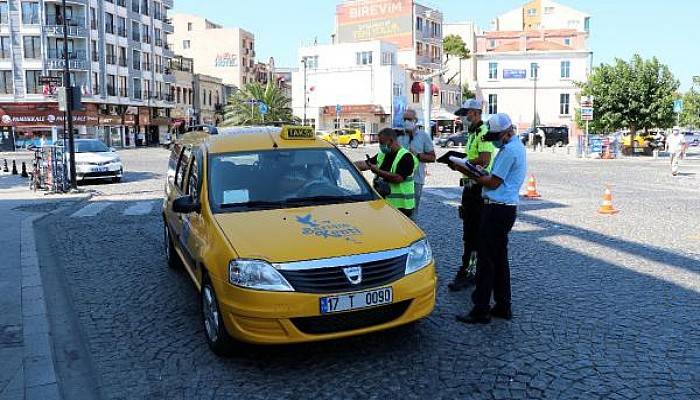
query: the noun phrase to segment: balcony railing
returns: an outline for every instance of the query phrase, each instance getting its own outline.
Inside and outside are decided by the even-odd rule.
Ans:
[[[116,30],[117,30],[115,25],[111,25],[107,24],[105,27],[105,32],[110,34],[114,34]]]
[[[58,25],[63,26],[63,18],[59,15],[51,14],[46,15],[46,25]],[[72,27],[80,27],[84,28],[86,26],[84,18],[73,17],[66,20],[67,26]]]
[[[143,99],[151,99],[152,93],[153,92],[146,90],[144,90],[143,93]]]
[[[121,37],[127,37],[127,29],[124,27],[119,27],[117,31],[118,35]]]
[[[108,54],[105,56],[105,60],[106,64],[108,64],[112,65],[116,64],[116,56],[113,54]]]
[[[140,70],[141,68],[140,62],[139,60],[135,60],[132,62],[132,66],[134,70]]]
[[[142,64],[142,70],[149,71],[151,71],[152,65],[151,63],[145,62],[143,63]]]
[[[75,59],[86,59],[86,50],[74,50],[67,53],[68,57],[67,58],[72,60]],[[61,49],[53,49],[49,48],[48,51],[48,58],[53,59],[64,59],[64,51]]]
[[[127,88],[124,87],[120,87],[119,90],[119,96],[122,97],[128,97],[128,92]]]
[[[159,47],[162,47],[163,43],[162,39],[160,38],[156,38],[154,41],[155,45]]]
[[[125,57],[121,57],[119,58],[118,59],[118,65],[122,67],[127,67],[127,59]]]
[[[136,41],[140,41],[141,39],[140,33],[138,31],[132,30],[132,40]]]
[[[116,90],[115,86],[111,85],[107,85],[107,95],[112,96],[116,96]]]
[[[162,96],[164,101],[169,102],[173,102],[174,100],[174,98],[172,94],[163,94]]]
[[[99,95],[100,93],[99,85],[95,84],[92,88],[92,94],[95,95]]]
[[[151,41],[151,36],[149,35],[144,35],[143,38],[143,43],[150,44],[151,44],[152,40]]]

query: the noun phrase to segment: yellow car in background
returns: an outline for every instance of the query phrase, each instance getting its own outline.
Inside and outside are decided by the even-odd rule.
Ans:
[[[280,127],[235,128],[230,134],[185,136],[173,146],[167,175],[163,208],[165,250],[169,266],[185,270],[199,291],[204,334],[212,351],[219,355],[230,354],[237,342],[272,344],[316,341],[362,334],[402,325],[429,315],[435,304],[437,276],[431,248],[422,230],[379,196],[345,155],[333,145],[315,137],[312,127]]]
[[[357,148],[361,144],[363,143],[364,139],[362,132],[358,129],[350,128],[343,128],[341,129],[337,129],[333,131],[325,133],[321,133],[319,136],[320,138],[336,145],[347,145],[353,148]]]

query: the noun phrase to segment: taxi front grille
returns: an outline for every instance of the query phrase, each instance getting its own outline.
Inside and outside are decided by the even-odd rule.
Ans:
[[[344,272],[342,267],[331,267],[300,270],[279,270],[297,292],[308,293],[332,293],[352,291],[375,287],[387,284],[404,277],[407,254],[401,256],[357,265],[362,269],[362,280],[357,284],[352,284]]]
[[[407,300],[398,303],[375,307],[362,310],[354,311],[310,317],[304,317],[292,318],[291,320],[297,329],[306,334],[327,334],[341,332],[370,327],[390,322],[395,320],[402,316],[411,304],[411,300]]]

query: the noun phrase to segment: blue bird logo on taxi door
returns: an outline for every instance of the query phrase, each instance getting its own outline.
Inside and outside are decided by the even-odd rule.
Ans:
[[[357,243],[361,243],[355,237],[362,234],[361,229],[346,223],[335,223],[329,220],[318,221],[313,218],[312,214],[308,214],[303,216],[296,216],[296,221],[302,225],[302,234],[306,236],[314,236],[324,238],[336,238]]]

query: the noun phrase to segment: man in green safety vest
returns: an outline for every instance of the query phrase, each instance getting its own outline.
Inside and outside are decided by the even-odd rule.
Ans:
[[[416,205],[415,198],[415,189],[413,176],[418,164],[414,155],[408,150],[401,147],[397,139],[397,132],[391,128],[385,128],[379,132],[380,153],[366,160],[355,162],[356,167],[363,172],[369,170],[375,174],[374,187],[386,200],[390,204],[411,219]]]
[[[447,285],[450,291],[459,291],[464,289],[475,282],[476,262],[478,243],[478,231],[483,208],[482,191],[482,185],[463,174],[459,184],[463,186],[462,201],[460,208],[460,216],[463,222],[463,238],[464,250],[460,266],[454,280]],[[468,99],[463,103],[461,108],[454,113],[461,118],[467,138],[465,147],[467,160],[472,164],[481,166],[489,172],[497,151],[491,142],[483,140],[483,136],[488,132],[488,126],[481,120],[482,110],[482,103],[475,99]],[[450,167],[464,173],[458,165],[450,164]]]

